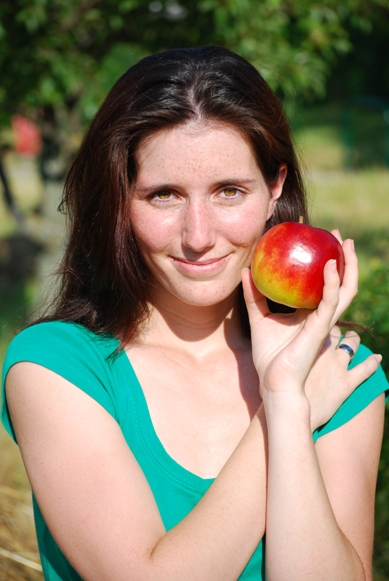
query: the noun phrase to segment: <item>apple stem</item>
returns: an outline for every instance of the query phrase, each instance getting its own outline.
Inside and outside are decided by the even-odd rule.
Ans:
[[[304,217],[303,216],[299,216],[299,223],[302,224],[304,223]]]

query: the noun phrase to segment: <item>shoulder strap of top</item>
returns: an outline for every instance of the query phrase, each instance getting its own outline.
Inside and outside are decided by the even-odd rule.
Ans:
[[[102,405],[112,416],[116,417],[115,402],[111,367],[114,363],[114,353],[118,345],[118,341],[115,337],[105,338],[98,336],[79,324],[60,322],[50,322],[34,325],[25,329],[15,337],[9,346],[4,363],[2,377],[2,421],[5,428],[15,440],[15,435],[6,403],[5,388],[5,382],[8,372],[13,365],[19,362],[26,361],[41,365],[63,377],[87,393]]]
[[[357,387],[354,391],[340,407],[331,419],[327,423],[320,427],[314,432],[313,436],[314,442],[320,437],[336,429],[350,420],[365,408],[377,397],[385,392],[387,400],[389,396],[389,385],[381,365],[376,372],[364,382]],[[352,368],[366,359],[372,353],[365,345],[360,345],[353,359],[350,363],[349,368]]]

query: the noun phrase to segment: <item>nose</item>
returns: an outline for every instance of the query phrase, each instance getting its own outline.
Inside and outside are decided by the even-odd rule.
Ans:
[[[185,206],[182,230],[182,241],[183,247],[197,253],[203,253],[214,246],[216,239],[216,225],[212,210],[204,200],[192,200]]]

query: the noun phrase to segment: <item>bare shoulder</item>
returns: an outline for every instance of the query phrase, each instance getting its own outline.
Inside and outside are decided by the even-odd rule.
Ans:
[[[316,444],[317,455],[326,489],[337,521],[342,531],[351,542],[364,562],[365,570],[369,571],[371,566],[374,530],[374,512],[375,492],[379,461],[382,443],[385,407],[384,402],[384,393],[371,402],[368,406],[348,422],[342,426],[319,439]]]
[[[18,441],[33,490],[46,522],[62,551],[83,578],[90,579],[108,578],[104,574],[113,573],[123,567],[124,546],[128,550],[126,560],[127,572],[139,566],[139,559],[145,559],[148,547],[165,532],[150,488],[139,466],[130,450],[116,421],[98,402],[61,376],[39,365],[23,362],[13,366],[9,372],[6,384],[7,400]]]
[[[100,420],[104,417],[108,422],[109,414],[96,401],[63,377],[46,367],[30,362],[19,362],[12,366],[7,375],[5,386],[7,403],[15,429],[21,444],[23,447],[24,433],[34,427],[34,434],[42,433],[55,423],[60,434],[61,427],[69,427],[69,423],[78,423],[79,417],[87,410],[92,413],[91,418],[95,416]]]
[[[332,466],[336,467],[338,462],[343,463],[344,469],[340,472],[346,472],[350,466],[360,467],[367,475],[373,471],[373,476],[378,463],[382,442],[385,409],[384,400],[384,393],[376,398],[363,410],[343,425],[317,440],[316,447],[322,470],[330,472]]]

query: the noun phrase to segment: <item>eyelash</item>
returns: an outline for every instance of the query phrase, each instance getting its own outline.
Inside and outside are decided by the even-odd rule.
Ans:
[[[155,192],[149,196],[150,201],[155,201],[156,203],[161,204],[167,203],[171,200],[172,192],[165,190],[161,190],[163,191]],[[162,195],[166,195],[170,196],[166,199],[157,197]]]
[[[232,199],[236,198],[242,193],[240,189],[232,186],[229,186],[224,188],[221,191],[221,193],[225,193],[229,190],[230,191],[234,191],[236,195],[232,196],[225,195],[225,198],[228,199]]]
[[[159,191],[152,193],[149,197],[150,201],[152,201],[158,204],[165,204],[171,202],[174,193],[168,190]],[[243,193],[239,188],[232,186],[227,186],[220,190],[219,195],[224,193],[223,200],[235,200],[240,197]],[[235,195],[231,196],[226,195],[226,191],[233,191]],[[169,196],[166,198],[159,198],[163,195]]]

